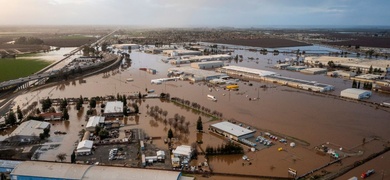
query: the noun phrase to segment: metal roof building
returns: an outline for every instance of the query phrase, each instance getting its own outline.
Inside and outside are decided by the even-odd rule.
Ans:
[[[6,173],[6,172],[8,173],[12,171],[15,167],[21,163],[23,162],[21,161],[5,160],[0,160],[0,173]]]
[[[30,121],[26,121],[21,124],[13,131],[8,139],[9,141],[13,141],[26,142],[37,140],[39,139],[39,134],[44,132],[42,131],[47,128],[50,128],[50,123],[33,120],[28,120]]]
[[[132,168],[120,167],[102,166],[86,165],[63,163],[46,162],[32,161],[26,161],[18,165],[11,173],[11,179],[16,180],[34,179],[38,179],[45,180],[45,179],[52,180],[62,179],[71,180],[106,180],[108,179],[123,180],[181,180],[181,172],[177,171],[171,171],[147,169]]]
[[[210,125],[210,130],[213,132],[215,132],[223,135],[232,139],[237,140],[244,138],[248,138],[254,136],[255,131],[248,129],[242,127],[235,124],[231,123],[227,121],[224,121],[222,122]]]
[[[105,119],[105,117],[99,116],[94,116],[90,117],[86,126],[86,130],[89,131],[93,132],[94,130],[95,132],[95,127],[102,123],[104,123]]]
[[[106,117],[109,116],[123,116],[123,102],[119,101],[110,101],[112,102],[108,102],[107,101],[106,106],[104,110],[104,114]]]
[[[38,179],[62,179],[73,180],[82,179],[84,174],[91,166],[85,165],[72,164],[64,163],[53,163],[49,162],[29,161],[25,161],[17,166],[11,173],[11,179],[15,180]]]
[[[226,66],[221,68],[221,71],[226,73],[229,74],[236,74],[241,75],[246,74],[258,76],[262,77],[272,75],[276,75],[276,73],[271,71],[267,71],[263,70],[250,68],[238,66]]]
[[[358,89],[352,88],[347,88],[349,89],[342,90],[340,94],[340,96],[348,98],[356,99],[360,100],[359,99],[369,98],[372,94],[372,92],[371,91]]]
[[[191,63],[191,67],[193,68],[202,69],[207,69],[218,68],[223,67],[224,63],[221,61],[206,61],[208,62],[203,62]]]
[[[91,154],[92,149],[93,145],[93,141],[89,140],[84,140],[80,142],[79,143],[77,147],[76,152],[79,155],[87,155]]]

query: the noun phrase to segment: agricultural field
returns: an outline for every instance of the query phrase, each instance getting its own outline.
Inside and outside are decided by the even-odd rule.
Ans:
[[[300,46],[305,46],[312,45],[306,43],[290,40],[285,39],[273,38],[262,38],[258,39],[230,39],[225,40],[223,39],[212,41],[208,41],[206,42],[217,43],[226,44],[239,45],[256,47],[271,48],[285,47]]]
[[[24,77],[36,72],[49,65],[51,62],[39,60],[40,59],[23,59],[3,58],[5,59],[0,59],[0,82],[18,78],[20,77]]]

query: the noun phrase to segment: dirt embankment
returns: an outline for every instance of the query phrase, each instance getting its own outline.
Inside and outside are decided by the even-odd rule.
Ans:
[[[236,45],[251,46],[256,47],[271,48],[286,47],[301,46],[305,46],[312,45],[306,43],[290,40],[285,39],[273,38],[263,38],[259,39],[237,39],[227,40],[223,40],[207,41],[213,43],[229,44]]]

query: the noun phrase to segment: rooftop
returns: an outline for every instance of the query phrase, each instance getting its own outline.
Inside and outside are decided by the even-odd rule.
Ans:
[[[184,66],[182,67],[177,67],[168,69],[168,71],[181,71],[185,73],[186,74],[191,74],[195,76],[207,77],[212,76],[221,76],[226,75],[222,73],[218,73],[214,71],[210,71],[206,70],[196,69],[188,66]]]
[[[123,111],[123,102],[119,101],[110,101],[112,102],[107,102],[106,106],[104,110],[104,113],[122,113]]]
[[[19,125],[11,134],[11,136],[18,136],[16,135],[25,136],[39,136],[40,133],[43,133],[43,129],[44,129],[50,126],[50,123],[33,120],[28,120],[30,121],[26,121]]]
[[[225,121],[218,123],[210,125],[213,127],[221,130],[238,137],[251,133],[255,132],[254,131],[244,128],[235,124],[231,123],[227,121]]]
[[[84,140],[80,142],[77,147],[77,150],[85,148],[90,149],[91,149],[93,145],[93,141],[89,140]]]
[[[6,160],[0,160],[0,168],[14,168],[18,165],[24,161],[20,161]]]
[[[359,89],[353,88],[350,88],[343,90],[340,92],[346,93],[358,95],[368,92],[372,92],[371,91]]]
[[[188,156],[190,156],[192,152],[192,150],[191,146],[185,145],[181,145],[179,146],[174,150],[171,152],[174,154],[178,154]]]
[[[83,176],[90,166],[86,165],[71,164],[63,163],[40,162],[38,161],[24,161],[26,162],[21,163],[12,171],[11,175],[21,176],[44,177],[48,178],[71,179],[82,179]]]
[[[137,180],[141,179],[148,180],[179,180],[181,177],[181,172],[178,171],[162,170],[145,169],[120,167],[104,166],[87,165],[64,163],[47,162],[33,161],[25,161],[20,164],[12,171],[11,175],[16,176],[43,177],[47,178],[64,179],[106,180],[106,179],[127,180]]]
[[[223,69],[237,71],[242,72],[254,74],[256,74],[260,76],[262,76],[275,75],[276,73],[271,71],[267,71],[263,70],[250,68],[237,66],[226,66],[221,68]]]
[[[86,126],[87,128],[90,127],[95,127],[100,123],[104,122],[105,118],[106,117],[98,116],[93,116],[91,117],[90,117]]]

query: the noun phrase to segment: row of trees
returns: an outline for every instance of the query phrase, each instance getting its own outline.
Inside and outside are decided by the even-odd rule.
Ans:
[[[371,90],[373,86],[373,84],[369,82],[364,82],[363,85],[363,89]],[[355,88],[360,89],[361,84],[360,81],[358,83],[355,79],[354,81],[353,79],[352,88]]]
[[[42,39],[34,37],[27,37],[21,36],[23,37],[20,37],[16,39],[15,40],[15,44],[30,45],[37,45],[44,44],[44,41]]]
[[[182,99],[177,97],[170,98],[172,99],[170,100],[175,101],[177,102],[193,108],[199,111],[219,117],[223,117],[223,113],[219,112],[215,110],[212,111],[212,110],[199,104],[195,102],[190,102],[192,101]]]
[[[220,145],[219,145],[216,147],[207,146],[205,150],[206,155],[211,155],[228,154],[243,154],[244,151],[243,150],[242,146],[241,146],[237,144],[232,142],[228,142],[228,143]]]

